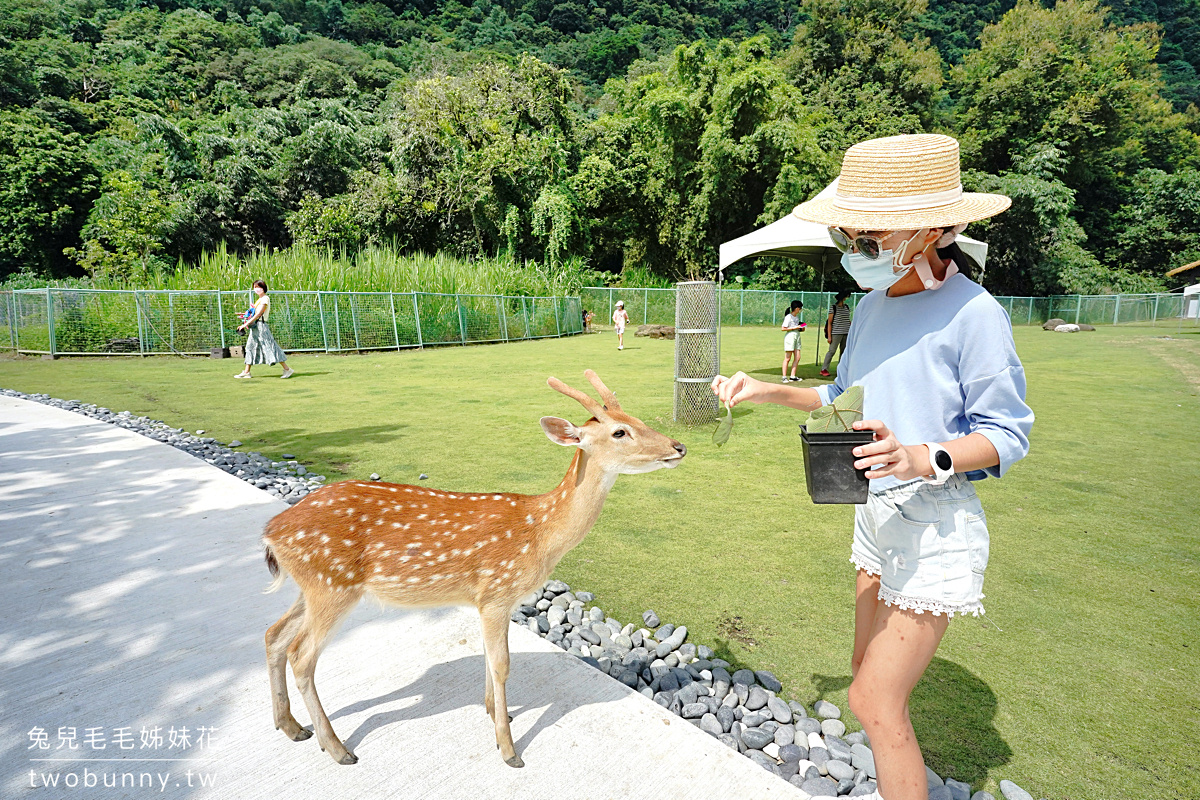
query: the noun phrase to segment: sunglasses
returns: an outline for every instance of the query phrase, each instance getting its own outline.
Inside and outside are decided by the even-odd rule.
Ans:
[[[839,227],[829,227],[828,231],[831,239],[839,251],[843,253],[850,253],[856,251],[869,260],[877,260],[884,249],[882,244],[883,240],[890,236],[892,232],[886,232],[879,236],[860,234],[852,238]]]

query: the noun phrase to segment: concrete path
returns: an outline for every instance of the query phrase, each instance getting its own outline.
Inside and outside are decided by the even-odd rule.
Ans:
[[[269,582],[258,538],[264,522],[287,506],[256,488],[176,449],[83,416],[23,400],[0,396],[0,798],[286,798],[290,800],[394,798],[631,798],[635,797],[800,798],[806,795],[667,711],[517,625],[511,629],[512,672],[507,689],[515,743],[527,767],[513,770],[502,763],[483,704],[484,667],[477,616],[472,608],[413,613],[362,602],[323,654],[316,681],[335,728],[361,761],[355,766],[337,766],[313,739],[295,744],[273,729],[262,634],[295,598],[294,583],[273,596],[260,593]],[[291,681],[293,713],[307,726],[304,706]]]

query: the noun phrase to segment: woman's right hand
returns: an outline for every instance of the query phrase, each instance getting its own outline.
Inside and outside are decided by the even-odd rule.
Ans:
[[[761,403],[766,401],[765,393],[769,386],[765,383],[749,377],[746,373],[739,371],[731,377],[727,377],[719,375],[712,381],[711,388],[723,404],[732,407],[744,401],[756,403]]]

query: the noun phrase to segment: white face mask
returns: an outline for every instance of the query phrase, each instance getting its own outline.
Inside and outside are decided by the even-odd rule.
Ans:
[[[876,259],[870,259],[856,251],[843,254],[841,261],[843,267],[861,287],[876,290],[886,290],[908,273],[912,265],[901,265],[908,248],[925,231],[918,231],[914,236],[902,243],[897,250],[882,249]]]
[[[939,281],[934,278],[929,263],[923,252],[916,254],[909,264],[903,264],[910,246],[928,233],[928,229],[922,229],[909,239],[901,243],[897,250],[883,249],[876,259],[870,259],[857,252],[846,253],[842,255],[841,263],[846,272],[861,286],[865,288],[885,291],[915,268],[925,289],[934,290],[939,288],[954,274],[958,272],[957,266],[952,262],[947,266],[945,279]]]

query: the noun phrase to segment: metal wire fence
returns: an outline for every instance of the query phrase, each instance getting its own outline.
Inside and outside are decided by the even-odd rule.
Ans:
[[[1041,325],[1054,317],[1069,323],[1099,325],[1156,325],[1200,324],[1200,300],[1196,295],[1160,294],[1029,297],[998,296],[994,298],[1007,310],[1013,325]],[[802,320],[809,324],[823,325],[836,295],[831,292],[794,292],[724,289],[719,292],[721,326],[780,325],[792,300],[803,302]],[[589,287],[580,291],[583,308],[591,310],[600,326],[609,325],[616,300],[623,300],[632,324],[674,324],[676,289]],[[854,309],[864,294],[851,295],[848,304]]]
[[[499,342],[580,334],[584,328],[579,297],[534,297],[417,293],[273,291],[269,324],[280,346],[287,352],[331,352],[413,348],[435,345]],[[236,330],[242,314],[253,304],[248,292],[188,291],[131,291],[51,288],[0,292],[0,332],[0,348],[23,353],[57,355],[129,354],[209,354],[212,349],[242,344],[245,336]]]

